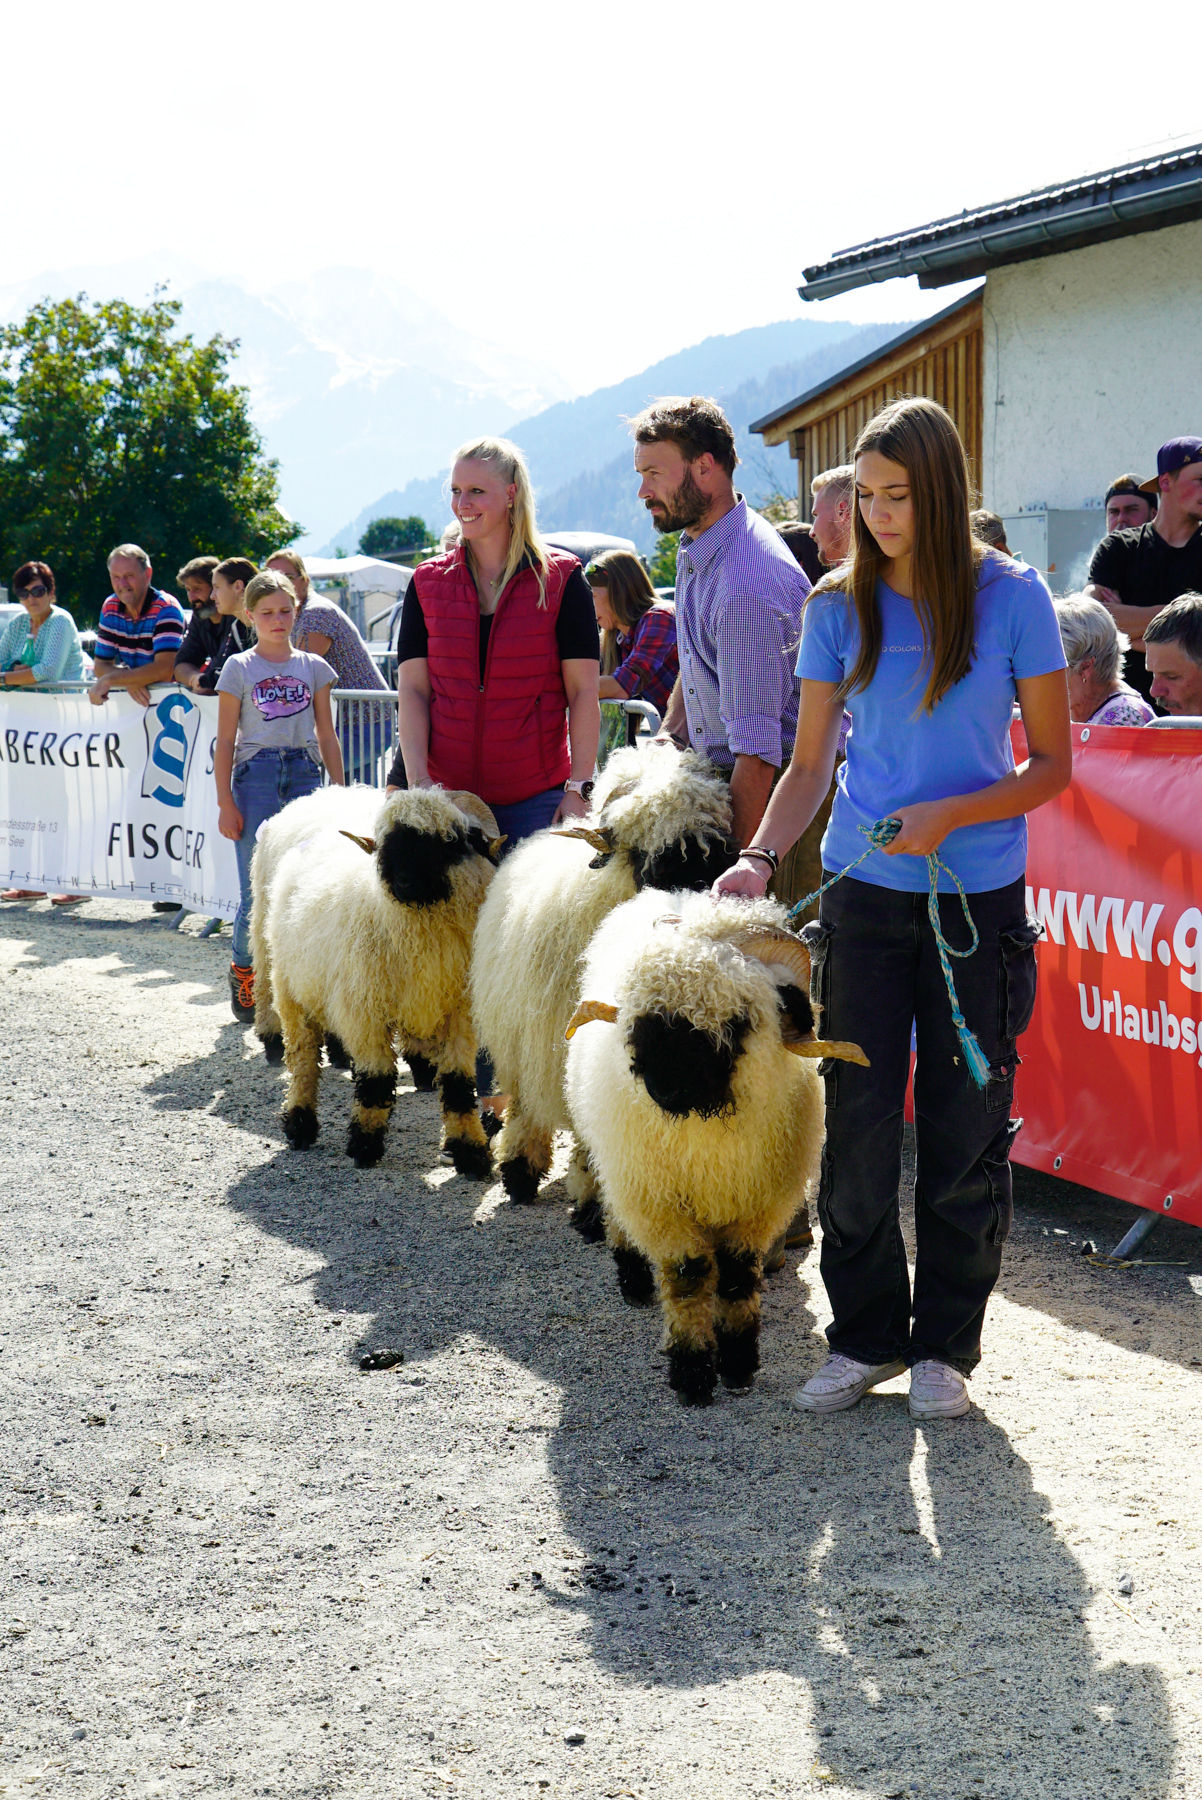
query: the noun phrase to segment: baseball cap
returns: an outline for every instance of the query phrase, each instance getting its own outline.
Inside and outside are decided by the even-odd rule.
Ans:
[[[1140,484],[1140,491],[1146,493],[1157,493],[1159,488],[1159,479],[1164,475],[1174,473],[1189,465],[1202,462],[1202,437],[1180,437],[1168,441],[1159,448],[1157,458],[1157,475]]]

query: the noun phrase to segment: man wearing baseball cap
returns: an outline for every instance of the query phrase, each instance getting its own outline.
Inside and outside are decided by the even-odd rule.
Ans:
[[[1131,640],[1124,678],[1147,699],[1151,683],[1143,652],[1143,631],[1164,607],[1184,593],[1202,590],[1202,438],[1182,436],[1164,443],[1157,454],[1157,476],[1139,484],[1141,492],[1160,497],[1156,516],[1140,527],[1111,532],[1098,546],[1091,561],[1086,592],[1106,605],[1116,624]]]

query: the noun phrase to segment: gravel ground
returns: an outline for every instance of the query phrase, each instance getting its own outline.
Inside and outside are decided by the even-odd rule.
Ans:
[[[769,1283],[762,1378],[750,1396],[687,1412],[667,1392],[654,1315],[623,1309],[605,1255],[570,1232],[556,1185],[547,1204],[519,1211],[438,1161],[435,1099],[402,1091],[384,1163],[360,1173],[341,1154],[351,1090],[344,1075],[324,1076],[321,1143],[307,1156],[287,1151],[277,1126],[281,1079],[228,1014],[228,939],[172,933],[144,907],[104,899],[72,914],[9,906],[0,917],[0,1071],[7,1145],[0,1363],[3,1399],[0,1793],[80,1800],[109,1795],[448,1796],[897,1796],[965,1800],[1202,1796],[1202,1647],[1198,1628],[1202,1369],[1202,1236],[1165,1223],[1145,1248],[1166,1265],[1114,1272],[1084,1260],[1083,1239],[1111,1247],[1134,1215],[1116,1203],[1017,1170],[1018,1214],[968,1418],[919,1430],[896,1383],[825,1423],[791,1412],[786,1397],[822,1361],[826,1309],[814,1256]],[[361,1356],[396,1348],[403,1364],[363,1374]]]

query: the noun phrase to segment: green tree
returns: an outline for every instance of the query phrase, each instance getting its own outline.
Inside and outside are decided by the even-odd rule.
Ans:
[[[404,518],[388,516],[375,519],[366,527],[359,541],[359,551],[366,556],[388,556],[423,548],[429,541],[429,532],[425,521],[415,514]]]
[[[650,576],[654,587],[674,587],[676,580],[676,559],[680,533],[672,532],[659,536],[649,564]]]
[[[141,543],[154,562],[156,584],[171,587],[176,567],[199,553],[242,554],[258,561],[302,532],[278,507],[278,465],[266,457],[250,414],[248,393],[231,380],[229,366],[238,342],[217,335],[202,345],[176,331],[181,304],[158,295],[144,308],[121,301],[91,303],[86,296],[37,303],[23,321],[0,329],[0,573],[28,558],[45,559],[55,571],[59,596],[81,623],[94,622],[107,586],[106,554],[120,541]]]

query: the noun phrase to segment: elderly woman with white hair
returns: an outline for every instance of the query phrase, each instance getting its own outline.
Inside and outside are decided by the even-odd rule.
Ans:
[[[1118,630],[1108,609],[1100,602],[1079,593],[1055,600],[1055,609],[1068,666],[1067,672],[1071,720],[1078,724],[1123,725],[1142,726],[1156,716],[1155,709],[1122,679],[1129,639]]]

